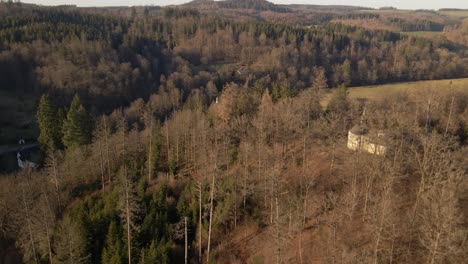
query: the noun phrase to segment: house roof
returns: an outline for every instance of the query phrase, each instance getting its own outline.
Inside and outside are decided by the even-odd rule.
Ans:
[[[363,135],[368,133],[368,130],[366,126],[359,125],[355,125],[354,127],[349,130],[352,134],[359,135]]]

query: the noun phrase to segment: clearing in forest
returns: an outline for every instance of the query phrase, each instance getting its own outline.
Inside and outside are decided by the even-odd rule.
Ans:
[[[413,93],[428,92],[444,89],[453,89],[453,91],[464,91],[468,92],[468,78],[461,79],[451,79],[441,80],[421,81],[379,85],[356,87],[351,87],[348,89],[350,98],[365,98],[371,100],[379,100],[392,95],[403,92]],[[323,98],[321,103],[324,107],[327,105],[331,97],[333,90]]]

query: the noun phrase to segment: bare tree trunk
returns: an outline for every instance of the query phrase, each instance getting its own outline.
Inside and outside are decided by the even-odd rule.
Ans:
[[[189,163],[190,159],[190,154],[189,152],[190,144],[188,140],[190,131],[190,124],[187,122],[185,122],[185,127],[189,128],[185,130],[184,129],[183,140],[183,146],[184,153],[183,158],[184,156],[184,162],[188,163],[186,164],[191,164]]]
[[[167,116],[166,118],[166,123],[165,121],[166,127],[166,143],[167,159],[167,163],[169,167],[170,165],[170,157],[169,140],[169,129],[167,121]]]
[[[124,168],[124,173],[127,173],[126,168],[126,164],[125,160],[126,156],[126,127],[125,120],[126,119],[122,120],[122,135],[121,133],[122,139],[122,151],[121,156]],[[124,176],[127,177],[127,175]]]
[[[209,263],[210,253],[211,232],[212,226],[213,207],[214,188],[215,184],[215,174],[213,174],[212,179],[212,183],[210,193],[210,209],[209,228],[208,237],[207,256],[207,263]]]
[[[108,138],[108,134],[107,119],[105,115],[104,117],[104,123],[105,135],[106,153],[107,164],[108,180],[110,185],[112,181],[111,175],[110,160],[110,154]]]
[[[367,211],[367,206],[370,194],[371,189],[374,179],[374,174],[372,171],[369,176],[366,177],[365,186],[365,198],[363,212],[364,216],[366,215]]]
[[[335,160],[335,152],[336,144],[337,143],[333,142],[332,153],[332,158],[330,166],[330,172],[333,176],[333,172]]]
[[[395,234],[395,226],[393,223],[392,228],[392,240],[391,244],[390,257],[390,261],[389,259],[390,264],[394,263],[393,262],[393,254],[394,250]]]
[[[43,213],[43,218],[45,225],[46,236],[47,242],[48,251],[49,259],[49,263],[52,264],[53,262],[52,250],[51,233],[51,227],[49,226],[50,222],[49,221],[50,217],[54,217],[54,215],[50,207],[49,199],[48,198],[47,194],[44,190],[43,193],[45,201],[45,207]],[[45,214],[49,213],[49,217]]]
[[[152,177],[152,146],[153,128],[153,119],[154,118],[150,117],[149,139],[148,154],[148,185],[151,181]]]
[[[420,198],[426,187],[426,173],[424,169],[421,169],[425,166],[424,163],[426,163],[427,157],[426,151],[424,151],[423,155],[422,160],[418,157],[416,156],[418,164],[420,168],[420,173],[421,175],[419,183],[419,187],[417,192],[415,201],[413,209],[413,213],[411,223],[414,224],[416,218],[416,214],[418,209]],[[425,141],[428,139],[426,138],[423,140]],[[423,144],[427,144],[426,142]]]
[[[176,164],[179,164],[179,133],[178,133],[175,135],[176,139]]]
[[[185,256],[184,258],[185,262],[183,263],[188,264],[188,243],[187,226],[187,217],[184,217],[185,226],[184,230],[185,240],[185,245],[184,256]]]
[[[300,264],[304,263],[303,262],[302,249],[302,230],[300,230],[299,237],[299,242],[298,240],[299,246],[299,256]]]
[[[276,244],[277,242],[276,248],[277,246],[276,253],[277,257],[276,258],[276,263],[279,264],[281,263],[281,249],[280,232],[279,213],[278,197],[275,197],[276,207]]]
[[[452,112],[454,101],[454,96],[452,96],[451,101],[449,115],[447,122],[446,127],[444,134],[444,138],[447,135],[450,122],[452,114]]]
[[[202,263],[202,184],[203,183],[199,182],[199,263]]]
[[[426,133],[430,132],[429,131],[429,128],[431,116],[430,115],[431,111],[432,95],[431,93],[431,96],[429,100],[428,101],[426,117],[426,121],[425,128]]]
[[[274,215],[273,211],[274,209],[274,199],[273,195],[274,191],[274,180],[272,176],[271,181],[270,198],[270,224],[273,224]]]
[[[131,233],[130,220],[131,222],[130,215],[130,208],[129,199],[130,201],[129,192],[130,191],[128,187],[128,186],[126,186],[125,191],[125,199],[126,197],[125,206],[126,213],[127,237],[127,248],[128,260],[128,264],[131,264]],[[125,169],[124,167],[125,179],[128,185],[128,181],[126,167]]]
[[[126,164],[125,160],[126,150],[126,127],[125,116],[122,121],[122,154],[124,185],[125,183],[125,202],[124,209],[126,221],[127,233],[127,248],[128,260],[128,264],[131,264],[131,258],[132,260],[131,253],[131,239],[132,241],[131,232],[131,220],[132,220],[130,216],[131,212],[130,203],[130,186]]]
[[[189,133],[189,144],[188,155],[188,159],[190,163],[192,166],[192,170],[195,171],[196,171],[197,168],[196,163],[194,159],[194,139],[195,135],[194,134],[193,129],[191,126]]]
[[[61,208],[60,188],[58,177],[57,158],[57,157],[55,152],[52,152],[51,156],[52,162],[52,172],[54,180],[55,188],[57,199],[58,207]]]
[[[302,163],[302,173],[300,179],[300,194],[302,201],[303,208],[302,213],[301,226],[300,231],[302,234],[302,228],[303,230],[305,224],[306,204],[306,197],[304,191],[304,179],[306,176],[306,135],[304,132],[303,144]]]
[[[304,178],[306,175],[307,168],[306,155],[306,133],[304,133],[303,144],[303,155],[302,159],[303,159],[302,169],[301,186],[301,194],[303,201],[303,213],[301,229],[302,234],[302,230],[305,226],[306,218],[307,202],[307,198],[309,189],[309,184],[307,183],[306,182],[304,187]],[[309,118],[308,118],[307,129],[308,129],[310,125]],[[309,117],[310,116],[310,112],[309,110],[308,117]],[[305,192],[304,194],[304,190],[305,188]]]
[[[383,180],[384,185],[383,190],[381,201],[381,211],[378,220],[377,231],[374,250],[374,264],[379,263],[378,257],[379,247],[382,239],[382,235],[384,232],[384,228],[385,220],[388,219],[388,210],[391,205],[392,199],[391,194],[392,196],[393,183],[394,179],[392,173],[388,173]]]
[[[335,263],[336,253],[336,227],[337,229],[336,225],[337,225],[335,221],[333,224],[332,222],[333,230],[333,245],[332,250],[333,248],[332,262],[333,264]]]
[[[243,182],[243,209],[245,212],[246,205],[247,187],[247,153],[246,153],[245,152],[244,159],[244,165]],[[247,152],[247,149],[246,151]]]
[[[302,229],[305,228],[306,220],[306,214],[308,205],[307,203],[307,199],[309,191],[310,186],[308,184],[306,187],[306,190],[303,201],[303,214],[302,225]]]
[[[103,156],[102,149],[102,145],[100,140],[99,141],[100,160],[100,166],[101,178],[102,188],[102,192],[106,191],[105,190],[105,186],[104,171]]]
[[[380,243],[381,236],[382,230],[382,229],[379,223],[379,225],[376,240],[374,248],[374,264],[380,263],[378,261],[378,251]]]
[[[70,232],[67,232],[68,242],[68,248],[70,259],[72,263],[70,264],[74,264],[74,256],[72,242],[73,244],[72,240],[73,241],[71,237]]]
[[[22,189],[22,196],[23,204],[26,215],[26,224],[27,222],[29,236],[32,250],[33,251],[34,259],[36,264],[38,263],[35,243],[34,242],[34,238],[33,234],[32,227],[30,212],[31,212],[26,200],[26,196],[25,191],[23,186]]]
[[[234,186],[234,229],[236,229],[237,225],[237,181],[238,175],[237,177],[237,172],[235,173]]]
[[[329,262],[330,256],[330,247],[331,249],[330,242],[330,235],[328,234],[325,236],[327,237],[326,246],[327,244],[326,249],[326,259],[327,261],[325,262]]]
[[[357,203],[358,196],[357,183],[357,173],[358,175],[357,168],[357,164],[355,163],[359,163],[359,159],[356,157],[355,156],[355,160],[353,163],[353,177],[351,187],[351,214],[353,214],[355,207]],[[356,154],[359,155],[359,153]]]
[[[432,246],[431,253],[429,257],[429,259],[428,263],[433,264],[435,263],[435,260],[437,253],[439,245],[440,235],[441,237],[441,232],[438,232],[435,240]]]
[[[210,207],[209,226],[208,237],[207,256],[207,263],[209,263],[210,257],[211,236],[212,228],[213,209],[214,192],[215,184],[215,177],[217,170],[215,170],[212,177],[212,181],[210,193]],[[215,165],[215,169],[217,166],[218,165]]]
[[[262,144],[262,140],[259,140],[257,148],[258,163],[257,168],[258,166],[257,170],[259,181],[260,179],[260,175],[263,171],[264,181],[263,187],[264,197],[264,207],[267,208],[268,206],[267,193],[268,195],[268,182],[267,175],[263,170],[262,154],[261,151],[260,144]]]
[[[48,249],[49,261],[50,264],[53,264],[52,245],[51,240],[51,234],[49,232],[49,227],[47,223],[46,233]]]
[[[226,163],[226,167],[229,172],[229,164],[230,166],[229,157],[229,153],[228,155],[229,149],[229,139],[227,135],[224,140],[225,140],[223,146],[224,144],[224,154],[227,159],[228,159],[228,162]]]

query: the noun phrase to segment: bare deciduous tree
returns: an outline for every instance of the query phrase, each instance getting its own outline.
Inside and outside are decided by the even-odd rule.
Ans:
[[[89,262],[89,256],[86,252],[85,241],[82,231],[78,224],[72,220],[69,216],[65,216],[60,223],[58,227],[57,231],[54,236],[54,248],[55,254],[54,258],[57,263],[63,263],[84,264]]]
[[[127,168],[125,165],[121,168],[120,177],[120,194],[119,203],[121,214],[121,219],[124,224],[124,228],[126,232],[127,248],[128,264],[131,264],[132,260],[132,240],[134,232],[138,229],[136,222],[136,218],[139,211],[139,207],[137,197],[135,193],[135,189],[134,184],[132,177],[129,173]]]

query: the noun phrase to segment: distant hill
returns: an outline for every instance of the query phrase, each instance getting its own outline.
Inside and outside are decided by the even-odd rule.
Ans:
[[[282,12],[286,12],[290,11],[286,8],[272,3],[265,0],[225,0],[227,1],[222,1],[218,2],[218,5],[223,8],[238,9],[253,9],[259,11],[267,11]]]
[[[438,10],[441,11],[454,11],[459,12],[468,11],[468,9],[464,9],[452,8],[442,8]]]
[[[265,0],[227,0],[223,1],[203,0],[195,0],[188,3],[183,5],[183,6],[196,8],[201,9],[211,9],[216,8],[216,9],[220,8],[227,9],[243,9],[261,11],[271,11],[281,13],[289,12],[289,9],[280,5],[274,4]]]
[[[201,9],[214,9],[218,8],[218,3],[212,0],[195,0],[193,1],[192,1],[182,5],[180,6],[187,7]]]
[[[297,11],[322,12],[343,13],[360,11],[365,10],[373,10],[372,8],[356,6],[336,5],[323,5],[301,4],[290,4],[284,6],[288,8],[288,9],[299,10]]]

